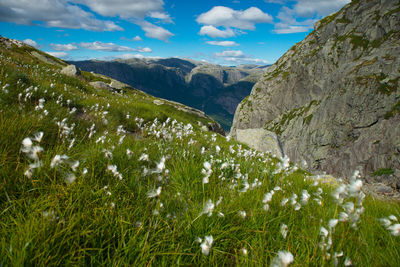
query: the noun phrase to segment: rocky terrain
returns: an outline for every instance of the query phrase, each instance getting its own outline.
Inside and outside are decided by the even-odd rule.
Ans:
[[[265,70],[266,66],[248,65],[243,65],[235,67],[226,67],[198,61],[175,58],[168,58],[166,59],[137,59],[105,61],[90,60],[88,61],[75,61],[71,63],[86,71],[92,71],[96,73],[100,73],[121,81],[155,96],[179,102],[201,110],[208,114],[221,124],[229,132],[235,110],[238,104],[243,98],[249,94],[252,87]]]
[[[360,170],[368,182],[377,184],[377,191],[390,192],[391,188],[400,189],[400,93],[399,89],[400,69],[400,2],[389,0],[372,0],[370,1],[353,1],[337,12],[315,23],[314,31],[284,54],[264,75],[253,87],[250,95],[241,102],[236,111],[231,134],[235,136],[239,129],[261,129],[275,132],[282,143],[283,149],[290,159],[313,171],[325,172],[340,177],[349,177],[355,169]]]

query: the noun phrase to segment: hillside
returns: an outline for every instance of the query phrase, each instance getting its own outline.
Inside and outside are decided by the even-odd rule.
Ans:
[[[235,136],[237,129],[249,129],[260,128],[274,132],[278,135],[284,150],[290,159],[312,171],[323,172],[339,177],[350,177],[356,168],[362,173],[366,181],[377,186],[379,191],[389,192],[400,189],[400,123],[399,105],[400,93],[400,5],[399,1],[379,0],[353,1],[341,10],[321,20],[314,25],[314,31],[284,54],[265,74],[255,85],[250,94],[237,108],[231,133]]]
[[[165,59],[137,59],[105,61],[92,60],[86,61],[71,61],[70,63],[86,71],[103,74],[128,84],[154,96],[176,101],[201,110],[212,117],[223,126],[226,131],[230,130],[235,110],[238,104],[243,98],[249,94],[252,87],[265,70],[266,66],[246,65],[235,67],[226,67],[198,61],[175,58],[167,58]]]
[[[363,183],[358,173],[347,183],[327,177],[314,176],[300,169],[286,158],[277,158],[270,154],[256,151],[211,131],[216,123],[199,112],[179,104],[159,99],[96,74],[66,72],[66,63],[15,40],[0,38],[0,261],[0,266],[170,266],[174,265],[219,266],[225,265],[274,266],[333,266],[397,266],[400,259],[400,204],[396,201],[379,200],[363,193]],[[121,89],[107,85],[121,85]]]

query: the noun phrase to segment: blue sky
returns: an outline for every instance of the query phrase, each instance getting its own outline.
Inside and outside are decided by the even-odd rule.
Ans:
[[[338,10],[351,0],[172,0],[0,0],[0,34],[9,38],[21,40],[42,50],[67,60],[75,60],[98,59],[109,60],[117,58],[148,57],[177,57],[201,60],[224,65],[253,64],[272,64],[287,50],[297,42],[301,41],[312,29],[313,23],[323,17]]]

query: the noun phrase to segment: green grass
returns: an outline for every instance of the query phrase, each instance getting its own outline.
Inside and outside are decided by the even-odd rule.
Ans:
[[[383,168],[379,169],[372,174],[374,176],[390,175],[394,174],[394,170],[390,168]]]
[[[40,64],[23,51],[12,51],[0,47],[0,213],[0,266],[57,266],[61,265],[80,266],[162,266],[181,265],[204,266],[238,265],[243,266],[268,266],[280,251],[290,251],[294,257],[293,266],[333,266],[335,253],[343,252],[343,256],[336,258],[341,266],[347,257],[357,266],[396,266],[400,260],[399,249],[400,239],[380,224],[379,219],[393,214],[400,219],[400,206],[398,202],[379,201],[368,196],[364,199],[360,192],[340,196],[344,203],[354,202],[356,210],[350,213],[354,221],[341,221],[331,230],[328,225],[330,219],[337,218],[345,208],[332,197],[335,187],[308,178],[307,173],[268,154],[253,151],[242,145],[211,132],[201,131],[197,121],[207,124],[210,120],[185,113],[172,106],[152,104],[155,98],[135,90],[120,94],[93,88],[81,80],[59,74],[56,68],[45,64]],[[32,142],[43,149],[36,159],[29,157],[29,150],[24,152],[22,142],[27,137],[33,138],[37,132],[43,132],[43,139]],[[208,256],[203,254],[197,238],[204,240],[205,236],[213,236],[213,242]],[[52,162],[56,155],[67,155],[69,159],[53,168]],[[263,200],[267,192],[274,192],[268,212],[264,208]],[[216,205],[211,215],[201,213],[209,199]],[[330,231],[324,243],[319,231],[322,226]],[[149,199],[147,194],[158,187],[162,189],[158,196]],[[304,189],[311,195],[307,204],[300,201]],[[288,230],[286,238],[280,233],[283,224],[287,225]],[[206,173],[206,161],[210,164],[212,173]],[[328,248],[326,242],[330,237],[333,244]],[[209,183],[202,183],[206,174],[209,178]],[[74,181],[66,179],[72,174],[76,177]],[[40,161],[40,168],[30,165]],[[288,197],[287,205],[280,204]],[[149,160],[142,160],[146,154]]]

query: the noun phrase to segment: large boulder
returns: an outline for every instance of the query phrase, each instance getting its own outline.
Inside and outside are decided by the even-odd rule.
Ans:
[[[236,135],[237,130],[260,128],[275,132],[279,137],[285,152],[293,162],[300,164],[305,161],[310,171],[317,173],[325,172],[336,177],[351,177],[355,169],[359,170],[368,182],[378,182],[380,170],[386,169],[393,173],[391,180],[385,179],[384,183],[391,186],[400,181],[400,47],[400,1],[384,0],[371,0],[369,1],[352,1],[341,10],[323,19],[314,25],[314,31],[284,54],[264,75],[254,86],[250,95],[239,104],[235,113],[231,134]]]
[[[273,132],[260,128],[256,129],[236,129],[236,139],[241,142],[246,144],[250,147],[257,150],[264,152],[269,152],[274,155],[281,158],[285,155],[282,149],[277,135]]]
[[[69,65],[65,67],[61,70],[61,74],[63,74],[71,77],[75,77],[80,75],[81,73],[79,69],[74,65]]]

